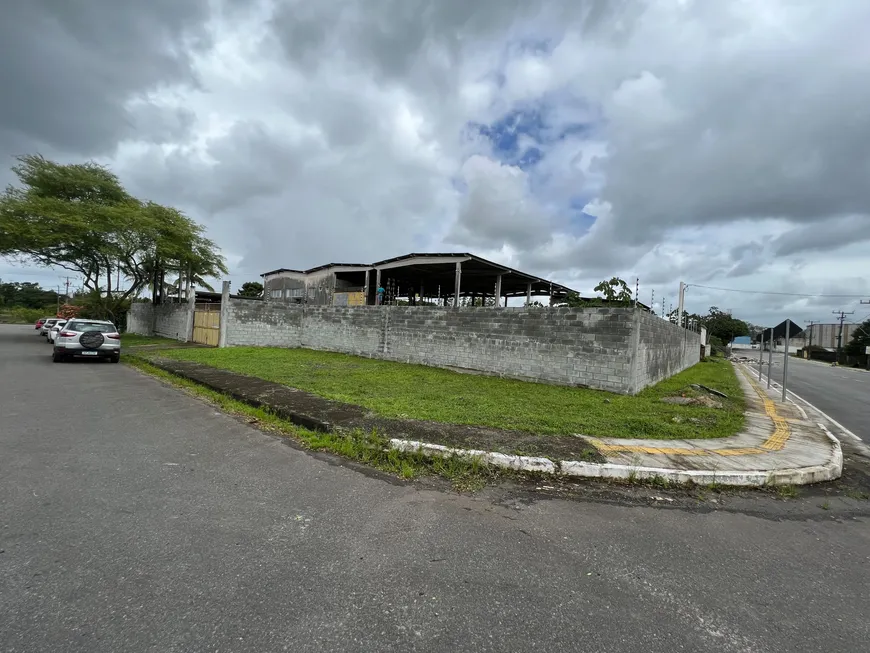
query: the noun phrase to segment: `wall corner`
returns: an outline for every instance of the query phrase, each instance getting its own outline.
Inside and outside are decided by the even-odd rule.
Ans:
[[[630,377],[629,390],[629,395],[636,395],[640,390],[638,377],[639,357],[640,336],[641,324],[641,315],[642,309],[635,307],[632,318],[631,344],[629,348],[630,363],[629,370]]]
[[[219,334],[218,347],[223,348],[227,347],[228,320],[230,296],[230,286],[231,282],[227,280],[222,282],[222,292],[220,312]]]
[[[195,319],[195,290],[193,286],[189,286],[187,290],[187,306],[186,327],[185,342],[192,342]]]

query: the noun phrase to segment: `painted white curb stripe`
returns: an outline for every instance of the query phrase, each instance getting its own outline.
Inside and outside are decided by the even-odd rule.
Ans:
[[[478,450],[457,448],[411,440],[390,439],[390,447],[403,452],[415,452],[430,456],[456,456],[478,458],[483,462],[499,467],[528,472],[539,472],[576,477],[627,480],[647,480],[660,479],[679,484],[693,483],[700,485],[718,484],[734,486],[757,487],[768,485],[801,485],[833,480],[841,476],[843,461],[840,443],[824,426],[820,425],[832,444],[832,454],[827,464],[791,469],[756,471],[685,470],[633,466],[609,463],[594,463],[579,461],[561,461],[557,464],[546,458],[514,455]]]

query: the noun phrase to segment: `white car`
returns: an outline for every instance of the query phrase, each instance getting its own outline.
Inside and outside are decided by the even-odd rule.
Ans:
[[[56,336],[53,348],[53,361],[57,363],[76,357],[102,359],[108,359],[115,364],[120,361],[121,346],[120,335],[113,323],[107,321],[82,318],[71,318]]]
[[[59,318],[50,318],[45,321],[42,326],[40,330],[40,335],[47,336],[48,333],[51,327],[57,322]]]
[[[67,320],[63,319],[59,319],[50,329],[47,334],[47,339],[49,343],[54,343],[57,336],[60,331],[66,324]]]

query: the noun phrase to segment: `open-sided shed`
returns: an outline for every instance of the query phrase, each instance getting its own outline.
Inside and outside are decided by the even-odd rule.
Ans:
[[[377,262],[372,265],[375,277],[374,287],[390,285],[396,297],[411,297],[417,294],[425,300],[437,298],[497,298],[497,305],[511,297],[525,297],[528,302],[534,297],[546,296],[554,301],[562,299],[572,290],[564,285],[487,260],[469,253],[413,253]]]

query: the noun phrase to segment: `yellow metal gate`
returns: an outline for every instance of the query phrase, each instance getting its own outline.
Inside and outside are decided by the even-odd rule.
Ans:
[[[209,304],[196,304],[194,315],[194,325],[192,338],[194,342],[217,347],[219,342],[220,324],[220,304]]]

